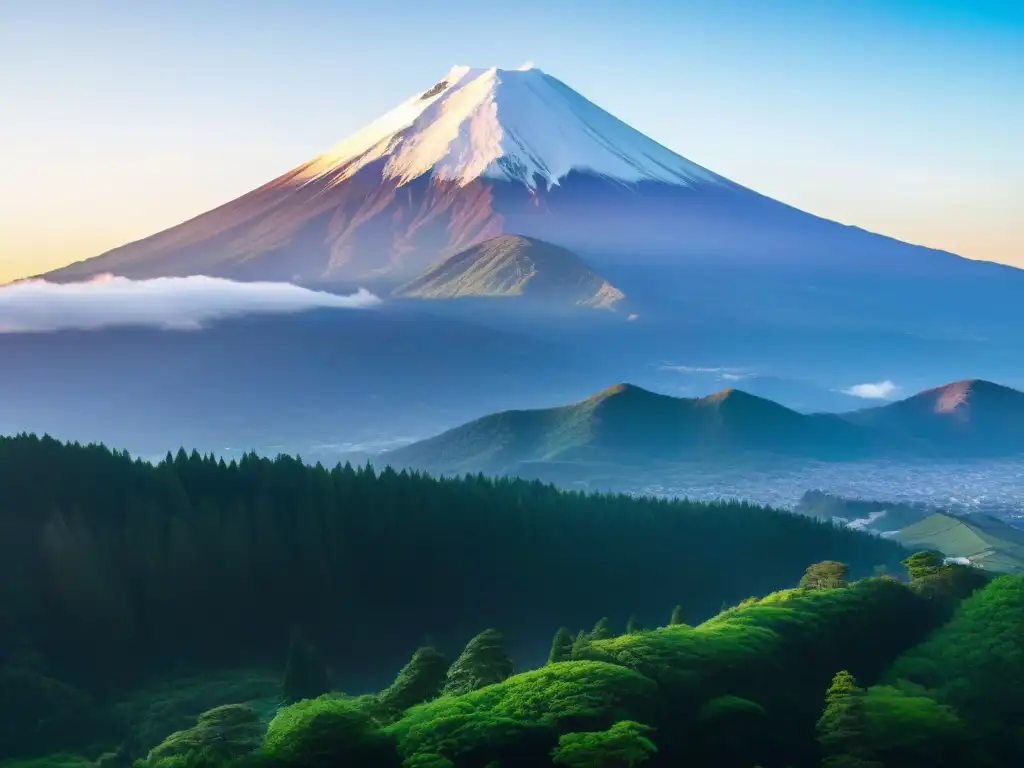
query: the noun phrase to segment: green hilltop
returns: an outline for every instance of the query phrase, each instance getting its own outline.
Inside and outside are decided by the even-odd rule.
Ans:
[[[975,566],[987,571],[1011,573],[1024,571],[1024,532],[992,516],[977,514],[958,516],[945,513],[935,513],[898,531],[894,536],[895,540],[913,549],[935,549],[950,557],[968,559]]]
[[[572,251],[538,239],[515,235],[501,235],[455,254],[435,265],[414,280],[396,289],[393,294],[400,297],[426,299],[444,299],[478,297],[518,297],[538,300],[565,307],[578,306],[612,310],[625,298],[621,291],[592,269]]]
[[[486,416],[413,445],[384,454],[383,459],[397,466],[407,465],[448,472],[479,471],[515,474],[516,467],[525,462],[621,463],[639,465],[704,458],[726,458],[744,453],[798,456],[857,454],[871,443],[867,431],[829,415],[804,415],[768,400],[731,388],[703,398],[681,398],[658,394],[630,384],[618,384],[579,402],[549,409],[510,411]]]
[[[505,411],[482,417],[420,442],[383,454],[383,459],[396,466],[412,466],[438,472],[478,472],[533,475],[538,468],[556,469],[571,481],[606,469],[621,472],[623,467],[646,469],[695,461],[733,464],[752,459],[787,460],[829,460],[975,458],[996,455],[1024,455],[1024,430],[1007,429],[1006,424],[1024,424],[1024,393],[987,382],[970,381],[948,385],[885,406],[840,414],[802,414],[772,401],[732,388],[705,397],[689,398],[658,394],[631,384],[617,384],[579,402],[545,409]]]

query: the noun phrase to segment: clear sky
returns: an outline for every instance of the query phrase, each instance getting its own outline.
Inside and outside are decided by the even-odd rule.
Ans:
[[[453,65],[516,67],[529,60],[632,125],[690,159],[770,196],[820,215],[963,255],[1024,265],[1024,0],[556,0],[362,0],[0,0],[0,282],[81,259],[165,228],[237,196],[312,157],[442,76]]]

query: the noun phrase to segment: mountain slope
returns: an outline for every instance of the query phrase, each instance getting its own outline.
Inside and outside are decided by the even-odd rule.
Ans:
[[[755,453],[796,456],[853,456],[868,451],[872,437],[866,430],[828,415],[803,415],[772,402],[731,388],[704,398],[678,398],[658,394],[624,383],[605,390],[585,400],[562,407],[528,411],[508,411],[484,417],[418,443],[384,454],[389,463],[430,468],[440,471],[479,471],[510,472],[523,462],[609,462],[639,464],[715,458],[729,460],[738,454]]]
[[[395,295],[406,297],[435,298],[521,296],[556,304],[610,308],[624,297],[621,291],[588,267],[577,255],[566,249],[534,239],[510,234],[492,239],[452,256],[409,283],[396,290]]]
[[[1018,399],[1024,399],[1024,394],[994,384],[1001,397],[986,405],[985,432],[975,432],[976,441],[963,441],[957,432],[904,428],[908,422],[897,417],[934,397],[935,389],[886,407],[844,414],[801,414],[768,400],[732,388],[701,398],[678,398],[659,394],[624,383],[605,390],[585,400],[561,407],[527,411],[506,411],[478,419],[433,437],[383,455],[388,462],[443,471],[515,472],[523,463],[548,462],[612,463],[622,465],[645,465],[698,460],[729,463],[749,457],[812,460],[854,460],[886,457],[903,460],[933,459],[939,457],[976,458],[994,455],[1024,454],[1024,431],[1009,429]],[[1001,424],[997,414],[998,402],[1007,407],[1007,420]]]
[[[936,513],[899,531],[893,538],[908,548],[921,549],[936,549],[948,557],[963,558],[984,569],[999,572],[1024,572],[1024,533],[997,518],[980,514],[958,516],[942,513]]]
[[[703,168],[644,136],[541,70],[484,70],[456,67],[433,87],[416,95],[330,151],[239,198],[168,230],[45,275],[52,281],[72,281],[108,272],[134,278],[204,274],[246,280],[277,280],[318,283],[387,278],[397,282],[409,280],[439,260],[502,234],[517,233],[628,265],[644,262],[702,262],[720,267],[738,264],[848,266],[861,272],[877,268],[934,271],[944,266],[984,272],[977,264],[824,220],[764,197]]]
[[[985,380],[963,380],[928,390],[903,400],[884,406],[856,411],[843,415],[850,422],[886,431],[891,434],[929,442],[943,452],[962,452],[966,450],[979,455],[998,455],[1019,450],[1024,438],[1024,393]]]

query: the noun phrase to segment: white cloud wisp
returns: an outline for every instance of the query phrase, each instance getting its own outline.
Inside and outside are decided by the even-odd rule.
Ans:
[[[877,399],[882,400],[891,399],[899,391],[899,387],[893,382],[889,380],[873,383],[866,383],[855,385],[840,391],[845,394],[865,399]]]
[[[208,321],[254,313],[294,313],[317,308],[366,308],[378,304],[380,300],[365,290],[346,296],[311,290],[287,283],[241,282],[203,276],[158,278],[138,281],[106,275],[86,282],[62,284],[31,280],[0,287],[0,333],[44,332],[75,329],[90,330],[119,326],[143,326],[177,330],[199,330]]]

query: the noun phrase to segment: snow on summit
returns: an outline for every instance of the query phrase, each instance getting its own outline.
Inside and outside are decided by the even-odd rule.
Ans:
[[[678,155],[625,124],[556,79],[529,64],[515,70],[455,67],[431,88],[417,94],[304,167],[300,175],[308,180],[330,175],[332,184],[345,180],[369,164],[383,160],[383,177],[404,184],[425,174],[464,185],[480,177],[520,182],[534,188],[538,177],[551,187],[573,170],[609,177],[625,183],[657,181],[686,187],[701,183],[728,183],[724,179]]]

